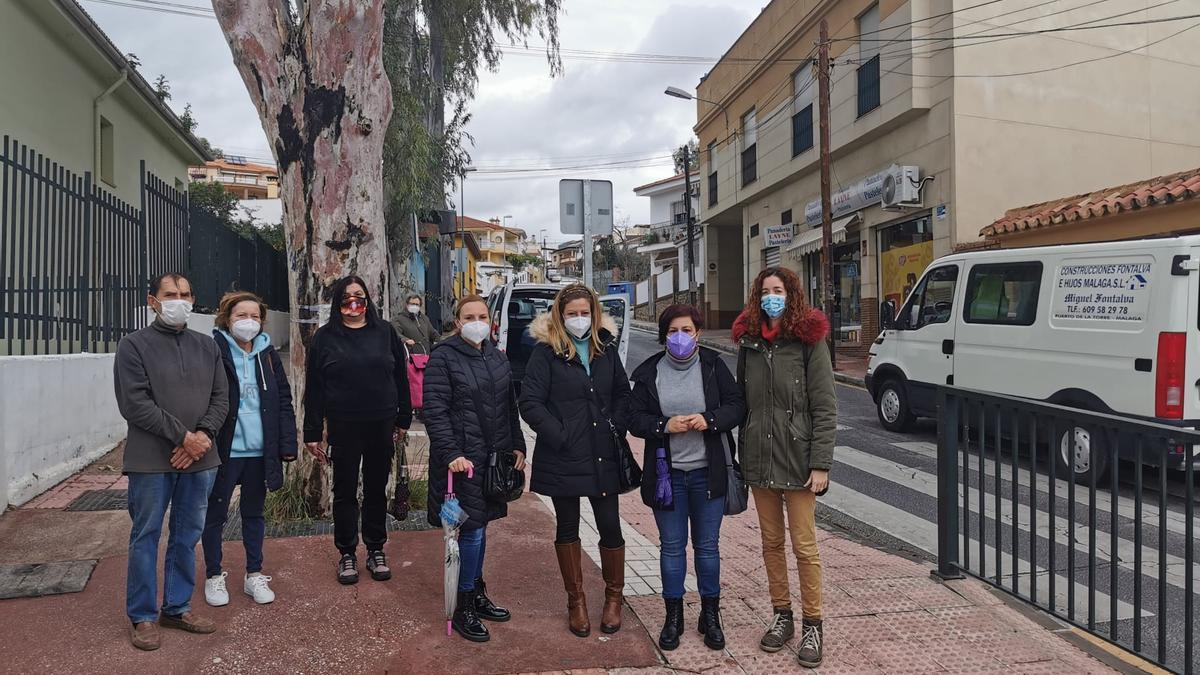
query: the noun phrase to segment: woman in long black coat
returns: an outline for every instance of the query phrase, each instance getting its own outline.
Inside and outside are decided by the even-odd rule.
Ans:
[[[613,435],[624,436],[630,393],[627,376],[618,354],[616,324],[601,308],[596,293],[583,285],[571,285],[560,291],[549,311],[535,320],[529,329],[537,342],[522,378],[521,414],[537,434],[531,490],[552,498],[557,519],[556,552],[568,599],[568,625],[572,633],[583,638],[591,633],[583,588],[579,531],[580,498],[587,497],[591,503],[600,537],[599,548],[606,589],[600,629],[607,634],[620,630],[623,597],[625,553],[618,508],[619,484],[619,450]]]
[[[503,622],[512,618],[509,611],[494,604],[487,595],[483,574],[487,524],[508,514],[506,501],[487,498],[484,492],[484,473],[490,453],[515,453],[516,470],[524,470],[526,448],[516,404],[510,366],[506,355],[491,343],[487,302],[479,296],[468,296],[458,305],[454,334],[436,345],[426,368],[423,387],[424,420],[430,440],[428,515],[431,525],[440,526],[439,512],[447,491],[448,471],[455,472],[454,491],[469,519],[461,526],[459,541],[461,560],[458,588],[459,597],[452,625],[466,639],[480,643],[491,638],[481,619]]]

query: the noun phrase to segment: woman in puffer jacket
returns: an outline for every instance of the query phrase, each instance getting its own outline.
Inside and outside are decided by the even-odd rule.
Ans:
[[[514,453],[516,470],[524,470],[526,448],[519,419],[508,357],[491,342],[487,302],[480,296],[468,296],[457,307],[454,333],[435,346],[425,372],[423,387],[424,421],[430,441],[428,516],[431,525],[440,526],[439,512],[447,490],[447,472],[454,471],[454,490],[468,518],[459,531],[460,561],[457,607],[452,620],[453,628],[467,640],[486,643],[491,637],[482,620],[501,622],[510,620],[511,612],[493,603],[486,593],[483,570],[488,522],[507,516],[507,502],[484,496],[484,472],[490,453]]]
[[[827,491],[836,433],[837,402],[830,354],[826,341],[830,326],[825,316],[806,302],[798,275],[783,267],[763,269],[755,279],[747,305],[733,326],[732,337],[739,346],[738,381],[743,390],[749,415],[740,429],[741,464],[747,484],[751,487],[761,530],[764,560],[774,612],[773,620],[759,643],[763,651],[778,652],[794,634],[785,546],[788,531],[797,561],[803,613],[801,643],[797,653],[799,665],[814,669],[822,661],[822,575],[815,528],[815,498]]]
[[[620,472],[616,435],[625,436],[630,394],[628,379],[616,346],[617,330],[614,322],[602,309],[595,291],[578,283],[561,290],[549,311],[535,319],[529,331],[538,342],[531,355],[521,386],[521,414],[537,434],[531,482],[532,491],[552,498],[557,524],[555,549],[567,596],[569,630],[578,637],[588,637],[591,626],[584,595],[579,530],[581,498],[589,498],[599,533],[599,550],[606,589],[600,631],[613,634],[620,629],[623,598],[625,551],[619,516]]]

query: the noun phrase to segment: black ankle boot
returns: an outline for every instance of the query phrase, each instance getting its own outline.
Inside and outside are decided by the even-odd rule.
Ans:
[[[490,621],[499,622],[505,622],[511,620],[511,612],[504,608],[497,606],[493,602],[486,594],[486,585],[483,579],[476,579],[475,588],[474,609],[479,618]]]
[[[720,650],[725,648],[725,638],[721,624],[720,617],[719,597],[702,598],[702,607],[697,630],[704,635],[704,644],[712,650]]]
[[[485,642],[490,639],[490,635],[486,627],[475,612],[475,591],[465,592],[459,591],[458,596],[458,602],[452,620],[452,627],[467,640],[474,642]]]
[[[666,616],[659,640],[659,647],[667,651],[676,649],[679,645],[684,622],[682,598],[676,599],[664,598],[666,610]]]

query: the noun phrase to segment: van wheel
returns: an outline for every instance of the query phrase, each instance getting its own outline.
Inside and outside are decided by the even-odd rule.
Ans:
[[[906,387],[897,380],[893,379],[885,381],[879,388],[876,399],[878,417],[881,424],[885,429],[895,432],[904,432],[908,430],[915,418],[911,411],[907,398]]]
[[[1090,486],[1094,473],[1098,487],[1102,486],[1108,470],[1108,456],[1102,437],[1093,433],[1090,429],[1078,425],[1061,433],[1057,446],[1053,450],[1056,472],[1061,479],[1070,480],[1073,471],[1076,485]]]

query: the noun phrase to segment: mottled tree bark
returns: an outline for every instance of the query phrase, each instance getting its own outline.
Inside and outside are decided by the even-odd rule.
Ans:
[[[292,303],[291,356],[293,393],[298,407],[303,399],[305,360],[308,346],[321,318],[328,316],[329,291],[336,279],[354,273],[366,280],[370,292],[383,306],[388,298],[385,231],[382,192],[382,163],[384,138],[392,110],[391,90],[382,60],[383,10],[379,0],[307,0],[291,10],[289,0],[213,0],[213,8],[278,161]],[[328,513],[330,497],[325,473],[303,452],[293,471],[300,472],[305,501],[311,515]]]

